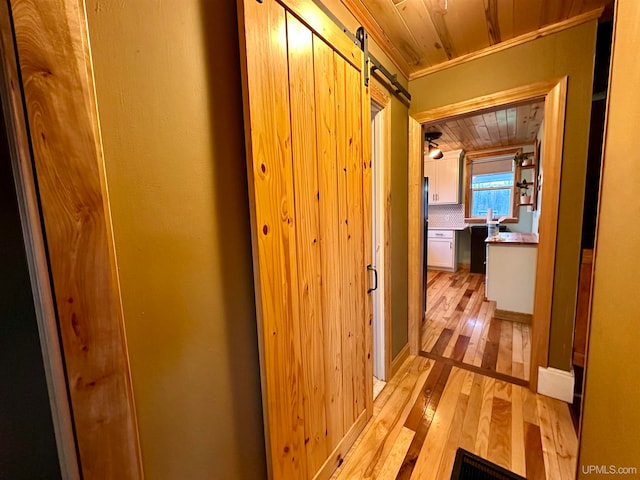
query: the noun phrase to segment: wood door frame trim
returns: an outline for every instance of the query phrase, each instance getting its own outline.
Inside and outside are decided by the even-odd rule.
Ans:
[[[371,100],[382,107],[377,115],[382,115],[381,128],[383,135],[382,143],[383,179],[383,185],[382,192],[376,192],[384,196],[384,275],[383,279],[384,297],[384,380],[387,381],[393,376],[392,359],[391,296],[391,227],[392,223],[391,210],[391,98],[381,82],[372,77],[370,85]]]
[[[539,238],[534,310],[532,325],[532,350],[530,384],[532,390],[537,390],[538,368],[548,366],[549,335],[555,263],[560,182],[562,164],[568,77],[560,78],[531,84],[445,106],[410,114],[409,135],[409,218],[409,246],[408,250],[409,266],[409,314],[408,325],[411,354],[419,354],[422,319],[420,293],[424,287],[422,276],[422,263],[414,260],[421,258],[425,239],[422,230],[422,207],[421,188],[423,175],[422,140],[421,124],[431,121],[443,119],[475,111],[538,98],[545,98],[545,126],[543,139],[545,180],[543,184],[543,192],[539,231]]]
[[[31,160],[27,127],[24,115],[23,101],[14,42],[7,3],[3,1],[0,5],[0,91],[20,216],[22,230],[41,348],[61,474],[63,478],[73,480],[80,479],[79,464],[76,449],[74,429],[69,399],[67,393],[67,385],[53,297],[36,188]]]
[[[22,167],[21,188],[38,196],[39,204],[31,206],[30,219],[21,219],[33,227],[35,211],[46,235],[47,260],[38,256],[38,280],[43,283],[45,274],[53,289],[56,312],[49,309],[48,314],[57,316],[67,379],[67,386],[74,422],[77,449],[83,478],[92,478],[101,474],[134,479],[143,478],[142,463],[126,342],[102,147],[101,142],[84,4],[81,0],[42,3],[31,0],[11,0],[1,24],[3,39],[10,35],[16,46],[17,66],[22,76],[12,88],[11,95],[20,95],[20,108],[12,111],[12,125],[19,125],[22,112],[26,136],[21,139]],[[30,241],[37,243],[38,229],[32,229]],[[29,169],[32,160],[36,173]],[[10,14],[14,29],[7,21]],[[62,113],[56,105],[65,105]]]

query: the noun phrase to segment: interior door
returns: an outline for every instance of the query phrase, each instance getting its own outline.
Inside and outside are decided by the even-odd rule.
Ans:
[[[366,266],[371,263],[371,193],[369,112],[370,98],[363,81],[363,55],[356,45],[309,0],[243,0],[239,6],[244,58],[245,126],[251,203],[264,413],[270,476],[275,479],[328,478],[372,414],[371,310]]]

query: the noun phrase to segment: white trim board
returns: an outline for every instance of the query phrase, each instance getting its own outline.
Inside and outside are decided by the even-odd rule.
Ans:
[[[538,374],[538,393],[544,395],[564,401],[570,404],[573,403],[575,378],[573,370],[569,372],[549,367],[550,368],[539,367]]]

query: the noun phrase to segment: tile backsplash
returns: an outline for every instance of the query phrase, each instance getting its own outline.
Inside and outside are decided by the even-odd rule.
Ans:
[[[461,228],[465,227],[464,210],[464,204],[452,204],[450,205],[429,205],[428,212],[429,228],[450,228],[455,229],[456,227]]]

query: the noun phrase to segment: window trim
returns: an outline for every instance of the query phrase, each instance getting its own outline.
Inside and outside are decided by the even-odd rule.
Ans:
[[[514,147],[501,147],[469,152],[465,152],[464,173],[464,206],[465,222],[472,224],[482,224],[486,223],[486,218],[480,217],[471,217],[470,213],[471,193],[471,164],[473,160],[487,157],[516,154],[523,151],[523,146],[516,146]],[[511,215],[505,219],[502,223],[518,223],[519,219],[519,213],[518,202],[515,194],[516,192],[515,181],[520,173],[520,169],[517,165],[514,174],[514,184],[511,188],[512,192],[512,196]]]

